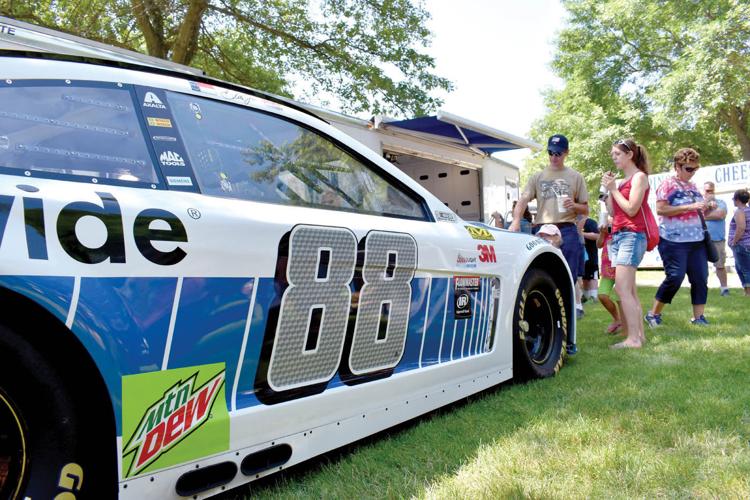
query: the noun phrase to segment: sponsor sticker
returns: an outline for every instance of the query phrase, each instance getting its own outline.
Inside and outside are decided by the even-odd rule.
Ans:
[[[202,112],[200,107],[198,103],[190,102],[189,106],[194,115],[197,120],[201,120],[202,118]]]
[[[527,242],[526,246],[527,250],[531,250],[537,246],[548,243],[546,241],[540,238],[537,238],[528,242]]]
[[[144,97],[143,106],[147,108],[162,109],[166,109],[166,107],[156,94],[152,92],[146,92]]]
[[[496,256],[494,246],[490,245],[481,244],[476,246],[479,253],[479,261],[483,263],[496,263]]]
[[[166,179],[168,185],[175,186],[193,186],[192,179],[187,176],[167,176]]]
[[[472,314],[471,307],[471,294],[469,290],[462,288],[454,287],[454,315],[455,319],[464,319],[471,318]]]
[[[478,240],[483,240],[494,241],[495,239],[491,232],[486,229],[478,227],[466,225],[464,226],[472,238]]]
[[[168,136],[154,135],[156,136],[152,136],[153,141],[170,142],[176,142],[177,138],[172,136]]]
[[[454,286],[456,289],[461,288],[470,291],[476,292],[480,291],[481,287],[481,280],[479,276],[454,276]]]
[[[151,117],[147,117],[147,122],[149,126],[157,127],[172,128],[172,123],[170,119],[166,118]]]
[[[160,164],[164,166],[177,166],[184,167],[185,163],[184,159],[178,153],[168,150],[161,153],[159,157]]]
[[[457,268],[472,269],[477,267],[478,257],[473,255],[469,256],[464,255],[460,252],[458,252],[456,263]]]
[[[434,213],[437,221],[448,222],[456,222],[456,218],[454,214],[450,212],[437,210]]]
[[[123,448],[122,453],[122,473],[125,478],[182,463],[229,449],[229,420],[225,396],[225,363],[210,364],[127,376],[122,377]]]

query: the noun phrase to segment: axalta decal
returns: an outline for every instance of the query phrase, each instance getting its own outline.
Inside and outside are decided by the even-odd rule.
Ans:
[[[122,378],[123,414],[123,438],[122,465],[124,478],[182,463],[229,449],[229,421],[225,395],[225,363],[218,363],[128,376]]]
[[[495,239],[491,232],[486,229],[473,226],[466,225],[464,226],[473,239],[480,240],[494,241]]]

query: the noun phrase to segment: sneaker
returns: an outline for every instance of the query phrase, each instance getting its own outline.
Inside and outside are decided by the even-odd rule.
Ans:
[[[577,345],[575,344],[567,344],[566,349],[567,355],[572,356],[576,355],[578,351]]]
[[[720,291],[720,296],[729,296],[730,294],[729,289],[724,289]]]
[[[701,326],[705,325],[709,325],[709,323],[704,316],[705,315],[701,315],[697,318],[691,319],[691,323],[694,325],[697,325]]]
[[[581,319],[585,314],[584,310],[581,308],[576,308],[576,317],[577,319]]]
[[[647,324],[652,328],[655,328],[661,325],[662,321],[661,314],[654,314],[650,312],[648,312],[645,317],[644,319]]]

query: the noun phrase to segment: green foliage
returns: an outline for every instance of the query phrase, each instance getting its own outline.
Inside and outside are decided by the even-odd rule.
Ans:
[[[669,160],[676,149],[690,145],[701,152],[703,165],[717,164],[750,158],[750,11],[745,4],[731,0],[692,1],[676,0],[563,0],[569,15],[568,24],[559,35],[552,69],[565,81],[562,90],[549,90],[546,95],[547,114],[533,125],[532,137],[541,142],[553,133],[565,133],[571,142],[570,164],[584,173],[591,189],[596,191],[601,172],[612,167],[608,154],[613,141],[630,136],[649,150],[653,172],[670,168]],[[547,162],[541,153],[528,162],[532,170]]]
[[[435,60],[420,50],[429,44],[431,34],[425,25],[430,16],[418,0],[92,0],[85,2],[78,0],[0,0],[0,14],[204,69],[210,75],[271,92],[311,99],[326,95],[337,96],[344,111],[382,113],[399,115],[424,114],[438,107],[442,102],[430,95],[433,90],[452,90],[449,80],[432,74]]]

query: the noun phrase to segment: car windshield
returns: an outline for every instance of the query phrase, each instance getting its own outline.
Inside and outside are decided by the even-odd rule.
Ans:
[[[292,122],[273,115],[199,97],[168,92],[167,96],[178,128],[193,166],[202,192],[206,194],[265,202],[338,209],[367,213],[421,219],[425,219],[422,203],[405,188],[379,174],[336,144],[318,133]]]

